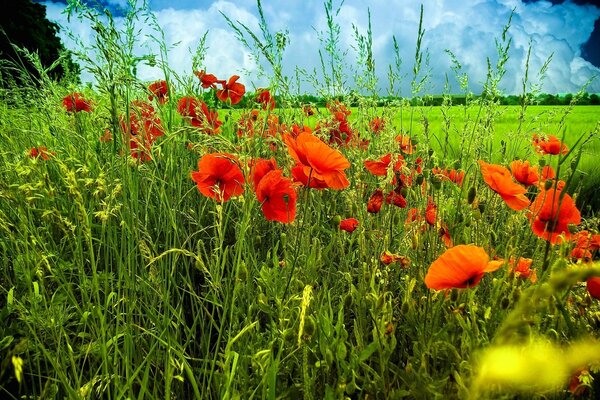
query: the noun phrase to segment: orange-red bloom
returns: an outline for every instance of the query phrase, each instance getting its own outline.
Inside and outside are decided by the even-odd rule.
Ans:
[[[537,276],[535,268],[532,271],[531,267],[533,260],[529,258],[519,257],[518,261],[511,257],[508,266],[509,272],[513,272],[516,277],[523,279],[529,279],[534,284],[537,280]]]
[[[295,140],[291,135],[287,134],[282,135],[284,142],[287,146],[289,154],[301,165],[303,174],[310,180],[315,179],[322,181],[331,189],[343,189],[349,186],[349,182],[344,172],[350,165],[349,161],[337,150],[333,149],[326,144],[314,135],[302,132]]]
[[[594,252],[600,249],[600,234],[593,234],[587,231],[588,230],[583,230],[574,235],[571,240],[575,242],[575,247],[571,253],[571,257],[588,261],[592,259]]]
[[[432,170],[432,173],[439,176],[441,180],[447,180],[453,182],[461,187],[464,180],[465,172],[463,171],[458,171],[454,169],[448,169],[446,168],[442,169],[438,167],[434,167]],[[417,172],[420,173],[419,169],[421,169],[420,162],[417,167]]]
[[[400,267],[404,269],[408,267],[410,263],[410,259],[407,257],[393,253],[389,252],[391,251],[385,250],[380,257],[380,261],[385,265],[389,265],[393,263],[398,262],[400,263]]]
[[[253,183],[253,187],[255,191],[258,185],[264,176],[269,172],[277,169],[277,164],[274,158],[268,159],[259,158],[252,161],[251,170],[251,175]]]
[[[261,202],[261,208],[266,219],[270,221],[278,221],[284,223],[290,223],[294,221],[296,212],[296,208],[297,194],[291,180],[282,176],[283,170],[276,169],[269,172],[261,179],[256,188],[256,195],[259,202]]]
[[[567,193],[563,194],[553,189],[541,191],[529,208],[531,212],[530,217],[533,232],[538,236],[549,241],[553,244],[560,243],[560,235],[564,235],[565,239],[569,239],[571,234],[568,228],[570,224],[578,225],[581,221],[580,213],[571,197]]]
[[[428,199],[428,203],[426,208],[425,215],[426,222],[431,226],[433,226],[436,224],[437,216],[437,207],[433,202],[433,198],[432,200],[431,195]]]
[[[266,89],[259,88],[257,91],[256,102],[261,104],[263,110],[273,110],[275,107],[275,100],[271,95],[270,90]]]
[[[512,174],[517,182],[518,182],[526,186],[536,185],[539,180],[538,170],[537,166],[534,167],[530,165],[529,161],[514,160],[510,163],[510,167]]]
[[[365,160],[364,163],[365,168],[374,175],[379,176],[387,176],[389,166],[391,162],[392,153],[388,153],[377,160]],[[394,165],[393,170],[398,172],[404,164],[404,159],[402,155],[398,155],[397,160]]]
[[[438,290],[456,288],[466,288],[476,286],[483,276],[485,272],[490,272],[499,268],[502,263],[494,262],[489,262],[489,257],[483,248],[473,245],[458,245],[447,250],[435,261],[430,266],[425,279],[425,283],[428,288]]]
[[[227,82],[223,81],[219,81],[222,87],[222,89],[216,91],[216,95],[219,100],[223,102],[227,102],[229,101],[232,106],[240,102],[242,98],[245,93],[245,86],[237,81],[240,77],[237,75],[233,75]]]
[[[91,111],[92,102],[84,98],[82,94],[77,92],[69,94],[63,98],[62,102],[63,106],[67,111],[73,113],[82,111],[89,112]]]
[[[590,278],[586,281],[587,289],[590,295],[596,299],[600,300],[600,277],[594,277]]]
[[[544,137],[541,137],[536,134],[534,134],[532,139],[535,150],[540,154],[544,155],[545,154],[555,155],[568,153],[568,149],[566,145],[559,140],[556,136],[550,135],[544,135]]]
[[[29,156],[32,158],[36,158],[40,157],[44,160],[48,160],[57,153],[53,152],[49,152],[45,146],[40,146],[36,148],[32,147],[29,152]]]
[[[374,213],[374,214],[379,212],[381,208],[383,203],[384,197],[382,189],[378,188],[371,196],[368,201],[367,206],[367,211],[370,213]]]
[[[178,102],[178,106],[177,110],[179,114],[190,121],[191,125],[200,128],[202,132],[209,134],[218,134],[220,131],[220,127],[223,123],[218,119],[218,115],[217,111],[209,110],[206,104],[202,101],[193,97],[187,96],[181,98]]]
[[[409,135],[403,135],[401,134],[396,136],[395,140],[399,143],[400,149],[400,150],[406,154],[412,154],[414,151],[414,147],[411,141],[411,139]]]
[[[165,80],[162,80],[151,83],[148,87],[148,91],[149,90],[151,94],[148,98],[150,101],[154,98],[156,98],[159,104],[165,104],[168,100],[168,94],[169,90],[167,82]]]
[[[194,74],[199,78],[201,82],[201,86],[205,89],[210,88],[216,88],[216,83],[222,82],[217,79],[215,75],[206,73],[205,73],[204,69],[199,71],[194,71]]]
[[[203,156],[198,163],[198,171],[192,172],[192,179],[197,185],[199,191],[205,196],[213,198],[218,201],[226,202],[233,196],[241,195],[244,191],[244,176],[238,164],[235,156],[227,153],[211,153]]]
[[[489,164],[480,159],[479,162],[482,175],[484,180],[494,192],[498,193],[510,208],[517,210],[523,210],[530,204],[529,200],[524,194],[527,190],[512,180],[512,176],[507,168],[499,165]]]
[[[353,218],[346,218],[348,219],[341,220],[339,224],[339,229],[350,233],[357,229],[359,225],[359,221],[357,219]]]
[[[372,132],[377,135],[378,134],[385,128],[385,122],[384,118],[376,117],[369,122],[369,127]]]

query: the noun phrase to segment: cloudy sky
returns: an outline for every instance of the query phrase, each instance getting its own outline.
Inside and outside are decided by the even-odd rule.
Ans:
[[[529,75],[533,83],[537,83],[539,70],[552,53],[553,57],[543,81],[542,91],[550,93],[577,92],[593,75],[599,75],[588,88],[588,92],[600,92],[600,61],[598,55],[600,28],[600,9],[586,0],[557,0],[345,0],[334,20],[340,27],[339,47],[344,55],[346,86],[351,89],[355,80],[351,66],[356,69],[354,29],[366,36],[368,24],[367,10],[371,16],[375,68],[382,94],[389,85],[388,74],[389,65],[394,63],[393,36],[397,40],[402,60],[402,95],[410,96],[410,84],[418,29],[420,4],[424,3],[423,25],[425,32],[422,46],[428,53],[431,77],[426,93],[441,93],[447,75],[453,93],[459,91],[446,48],[452,51],[469,77],[469,90],[479,93],[486,78],[487,58],[495,65],[497,59],[496,40],[500,40],[511,11],[515,10],[508,34],[512,41],[505,75],[499,88],[506,94],[520,93],[528,46],[532,45]],[[256,0],[146,0],[164,32],[169,52],[169,65],[178,75],[189,76],[192,72],[192,58],[203,35],[207,32],[206,41],[207,50],[203,65],[207,71],[223,79],[233,74],[242,75],[241,81],[251,88],[266,85],[264,78],[257,77],[257,66],[250,53],[236,38],[234,32],[227,24],[221,13],[259,33]],[[283,57],[284,74],[294,79],[296,66],[311,72],[317,70],[317,85],[322,84],[319,50],[324,51],[324,46],[319,40],[320,35],[326,34],[327,24],[322,0],[262,0],[264,14],[271,32],[287,31],[289,40]],[[42,1],[46,5],[48,18],[62,26],[61,37],[68,48],[75,44],[65,33],[68,29],[85,43],[92,43],[94,33],[88,21],[67,20],[64,1]],[[156,34],[150,26],[140,20],[137,47],[139,54],[159,51],[148,35]],[[101,0],[120,24],[126,5],[126,0]],[[138,78],[147,81],[162,78],[160,69],[139,65]],[[302,84],[302,91],[314,91],[314,78]],[[83,81],[94,80],[89,74],[84,74]],[[336,10],[341,0],[332,0]]]

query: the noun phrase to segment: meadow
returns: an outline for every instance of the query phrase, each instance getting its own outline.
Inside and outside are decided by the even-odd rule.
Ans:
[[[106,24],[99,31],[102,60],[81,59],[99,78],[94,89],[52,81],[43,71],[31,84],[2,90],[0,108],[0,392],[1,398],[138,399],[222,399],[596,398],[600,392],[600,286],[598,196],[599,106],[577,106],[577,94],[569,106],[541,107],[524,100],[521,106],[501,107],[494,96],[502,75],[491,70],[484,94],[453,106],[448,95],[442,107],[419,106],[419,46],[415,63],[413,104],[404,98],[379,108],[371,93],[344,99],[332,94],[326,108],[298,103],[280,76],[278,46],[260,46],[273,69],[271,86],[252,90],[231,77],[198,68],[183,77],[161,64],[166,79],[142,83],[132,74],[134,59],[122,48],[133,31]],[[264,40],[277,40],[263,27]],[[232,108],[245,98],[248,108]],[[100,17],[87,8],[91,21]]]

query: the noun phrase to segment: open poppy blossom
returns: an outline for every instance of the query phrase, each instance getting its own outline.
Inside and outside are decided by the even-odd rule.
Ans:
[[[410,259],[407,257],[393,253],[389,252],[391,251],[386,250],[381,254],[380,259],[381,262],[386,265],[389,265],[396,262],[399,262],[402,269],[408,268],[408,267],[410,263]]]
[[[77,92],[69,94],[63,98],[62,103],[64,108],[69,112],[74,113],[83,111],[87,112],[91,112],[92,102],[84,98],[82,94]]]
[[[476,286],[480,281],[485,273],[494,271],[499,268],[502,264],[497,262],[490,262],[488,254],[483,248],[473,245],[458,245],[447,250],[436,260],[430,265],[425,279],[425,283],[428,288],[438,290],[457,288],[466,288]]]
[[[369,199],[367,203],[367,211],[374,214],[378,213],[381,209],[383,203],[384,197],[382,189],[378,188],[374,192]]]
[[[524,279],[530,279],[531,283],[535,283],[537,280],[537,276],[535,268],[532,271],[531,267],[533,260],[529,258],[519,257],[517,261],[513,258],[510,259],[508,264],[509,272],[513,273],[517,278]]]
[[[316,179],[325,183],[329,189],[343,189],[349,186],[349,182],[344,172],[350,165],[349,161],[345,158],[341,152],[330,147],[314,135],[303,132],[295,140],[291,135],[287,134],[282,135],[284,142],[287,146],[289,153],[302,168],[303,175],[309,180]]]
[[[586,230],[582,230],[574,235],[571,240],[576,243],[571,253],[571,257],[578,259],[581,259],[585,261],[591,261],[594,252],[600,249],[600,234],[593,234]]]
[[[519,160],[515,160],[510,163],[510,167],[512,174],[516,181],[526,186],[529,186],[537,184],[539,180],[538,170],[537,166],[535,167],[531,166],[528,160],[524,161]]]
[[[273,110],[275,107],[275,100],[271,95],[270,91],[267,89],[258,88],[257,93],[255,101],[258,103],[262,105],[263,110]]]
[[[169,91],[167,82],[165,80],[162,80],[151,83],[148,87],[149,92],[152,94],[147,98],[151,101],[155,97],[159,104],[165,104],[168,100],[168,91]]]
[[[256,188],[256,195],[259,202],[261,202],[261,208],[266,219],[270,221],[278,221],[284,223],[290,223],[294,221],[296,212],[297,193],[290,179],[282,176],[283,171],[278,168],[267,173],[260,181]]]
[[[198,171],[191,172],[192,179],[197,185],[198,189],[203,195],[214,199],[221,202],[226,202],[233,196],[241,195],[244,191],[244,177],[242,171],[238,165],[237,158],[233,155],[226,153],[211,153],[203,156],[198,163]]]
[[[216,95],[219,100],[223,102],[230,102],[231,105],[234,105],[240,102],[242,98],[245,93],[245,86],[237,81],[240,77],[237,75],[233,75],[227,82],[223,81],[219,81],[222,87],[222,89],[216,91]]]
[[[376,117],[370,121],[369,124],[370,131],[377,135],[382,131],[384,130],[385,126],[385,122],[384,118]]]
[[[445,180],[450,181],[462,187],[462,184],[464,179],[465,173],[464,171],[458,171],[455,169],[449,169],[445,168],[443,169],[435,166],[432,170],[433,174],[438,176],[441,180]],[[421,168],[419,164],[417,167],[418,171],[416,172],[420,173],[419,169]]]
[[[566,145],[559,140],[556,136],[551,135],[547,135],[541,136],[534,134],[532,139],[533,145],[537,153],[544,155],[547,154],[553,155],[564,154],[568,153],[568,149]]]
[[[527,191],[526,189],[513,181],[512,176],[508,169],[499,165],[489,164],[480,159],[479,162],[482,175],[484,180],[493,191],[499,194],[509,207],[517,211],[525,209],[530,203],[529,199],[524,195]]]
[[[250,176],[251,175],[253,183],[253,187],[255,191],[258,185],[264,176],[269,172],[277,169],[277,164],[275,158],[267,159],[259,158],[252,160]]]
[[[406,154],[413,154],[414,150],[414,147],[412,143],[411,138],[409,135],[404,135],[400,134],[395,137],[396,142],[398,142],[401,151]]]
[[[541,191],[529,208],[530,212],[530,219],[533,232],[541,238],[549,241],[553,244],[560,243],[562,234],[568,240],[571,236],[569,229],[570,224],[578,225],[581,221],[580,213],[571,197],[567,194],[561,194],[561,191],[550,189]]]
[[[590,295],[594,298],[600,300],[600,277],[591,277],[593,278],[589,278],[586,282],[587,289]]]
[[[29,157],[32,158],[41,158],[46,161],[56,154],[55,152],[49,152],[45,146],[40,146],[36,148],[32,147],[29,152]]]
[[[375,176],[386,176],[391,162],[392,154],[388,153],[377,160],[365,160],[364,163],[365,168]],[[397,160],[394,165],[393,170],[398,172],[404,164],[404,159],[402,155],[398,155]]]
[[[407,206],[407,201],[406,199],[399,190],[393,189],[388,194],[385,199],[386,200],[386,204],[392,204],[397,207],[402,208],[406,208]]]
[[[217,111],[209,110],[205,102],[196,98],[190,96],[186,96],[181,98],[178,102],[177,112],[183,117],[189,120],[192,126],[200,128],[202,132],[209,134],[218,134],[220,131],[220,127],[223,122],[219,120]]]
[[[203,69],[199,71],[195,71],[193,72],[198,78],[201,82],[201,86],[205,89],[212,88],[216,88],[216,83],[222,82],[223,81],[219,81],[215,75],[206,73]]]
[[[353,218],[346,218],[348,219],[341,220],[339,224],[339,229],[350,233],[357,229],[359,225],[359,221],[357,219]]]

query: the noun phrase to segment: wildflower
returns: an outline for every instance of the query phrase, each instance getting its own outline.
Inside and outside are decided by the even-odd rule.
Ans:
[[[46,161],[56,154],[55,152],[49,152],[45,146],[40,146],[36,148],[32,147],[29,152],[29,157],[32,158],[41,158]]]
[[[600,234],[592,234],[586,230],[584,230],[579,232],[572,237],[572,241],[575,242],[575,246],[571,253],[571,257],[578,259],[582,259],[586,261],[591,260],[593,256],[592,253],[600,249]]]
[[[303,186],[308,187],[315,189],[325,189],[329,187],[324,180],[314,176],[310,176],[305,173],[305,169],[304,165],[300,164],[296,164],[291,170],[292,178],[293,176],[294,181],[301,183]]]
[[[376,117],[369,122],[369,127],[372,132],[377,135],[385,128],[385,122],[384,118]]]
[[[365,160],[364,163],[365,168],[375,176],[386,176],[388,172],[389,164],[390,166],[392,154],[388,153],[377,160]],[[404,159],[402,155],[398,155],[397,161],[395,163],[393,169],[395,171],[399,171],[404,163]]]
[[[406,154],[413,154],[414,150],[414,147],[412,143],[411,138],[409,135],[404,135],[400,134],[395,137],[395,140],[399,143],[400,149],[400,150]]]
[[[215,75],[206,73],[205,73],[204,69],[199,71],[194,71],[194,75],[196,75],[201,82],[201,86],[205,89],[211,88],[215,88],[216,90],[216,83],[222,82],[217,79]]]
[[[92,102],[84,98],[82,94],[77,92],[75,92],[65,96],[62,101],[63,106],[66,110],[68,112],[74,113],[82,111],[89,112],[91,111]]]
[[[501,264],[497,263],[490,263],[488,255],[483,248],[473,245],[458,245],[447,250],[435,261],[430,266],[425,279],[425,283],[428,288],[438,290],[456,288],[466,288],[476,286],[483,276],[485,272],[490,272],[499,268]]]
[[[410,258],[393,253],[387,250],[381,254],[380,259],[381,262],[386,265],[389,265],[396,262],[399,262],[402,269],[403,268],[404,269],[408,267],[410,263]]]
[[[444,223],[440,223],[439,226],[438,231],[438,235],[442,240],[442,241],[447,248],[453,247],[453,243],[448,226]]]
[[[600,277],[591,277],[593,278],[589,278],[586,282],[587,289],[590,295],[591,296],[596,299],[600,300]]]
[[[100,142],[105,143],[110,142],[112,139],[112,134],[110,130],[106,128],[104,133],[99,139]]]
[[[433,202],[433,198],[432,200],[431,196],[428,198],[428,202],[425,213],[425,219],[427,223],[431,226],[433,226],[436,224],[437,216],[437,207]]]
[[[541,191],[529,208],[531,212],[530,217],[533,232],[538,236],[555,244],[561,242],[560,235],[564,235],[565,239],[569,239],[571,234],[568,228],[570,224],[578,225],[581,221],[580,213],[571,197],[567,194],[561,194],[561,191],[550,189]]]
[[[219,81],[222,87],[222,89],[216,91],[216,95],[219,100],[223,102],[230,102],[231,105],[234,105],[240,102],[242,98],[245,93],[245,86],[237,81],[240,77],[237,75],[233,75],[227,82],[223,81]]]
[[[350,233],[357,229],[359,225],[359,221],[357,219],[353,218],[346,218],[348,219],[341,220],[339,224],[339,229]]]
[[[256,195],[259,202],[261,202],[261,208],[266,219],[270,221],[278,221],[284,223],[290,223],[294,221],[296,212],[296,208],[297,194],[291,180],[281,175],[283,171],[278,168],[267,173],[260,181],[256,188]]]
[[[382,206],[383,200],[384,198],[382,189],[377,188],[375,191],[371,196],[368,201],[367,206],[367,210],[370,214],[371,213],[375,214],[379,212]]]
[[[441,180],[445,180],[450,181],[462,187],[462,184],[464,179],[465,173],[464,171],[458,171],[454,169],[442,169],[438,167],[434,167],[432,170],[432,174],[439,176]],[[420,174],[421,165],[420,165],[422,161],[417,164],[417,169]]]
[[[211,134],[218,134],[220,131],[220,127],[223,123],[218,118],[218,112],[211,110],[209,110],[206,104],[202,101],[193,97],[187,96],[181,98],[178,102],[177,110],[180,115],[189,120],[192,126],[200,128],[204,133]]]
[[[264,111],[265,110],[273,110],[275,107],[275,100],[271,95],[270,90],[266,89],[259,88],[257,91],[256,102],[261,104]]]
[[[544,155],[547,154],[553,155],[564,154],[568,153],[568,149],[566,145],[559,140],[556,136],[550,135],[544,135],[544,137],[541,137],[536,134],[534,134],[532,139],[533,145],[537,153]]]
[[[304,105],[303,108],[303,113],[308,117],[314,115],[314,111],[310,105]]]
[[[568,389],[570,393],[574,396],[579,396],[584,394],[588,390],[587,386],[583,385],[584,379],[590,380],[590,374],[588,368],[578,368],[572,376],[570,380]]]
[[[277,169],[277,164],[274,158],[268,159],[259,158],[252,161],[251,170],[251,174],[253,183],[253,187],[255,191],[262,178],[269,172]]]
[[[156,98],[159,104],[165,104],[168,100],[168,93],[169,91],[167,82],[165,80],[161,80],[153,83],[148,86],[148,90],[149,90],[151,94],[148,98],[150,101]]]
[[[400,208],[406,208],[407,206],[407,201],[400,191],[393,189],[393,190],[389,192],[385,199],[387,204],[392,204]]]
[[[481,172],[484,180],[493,191],[499,194],[509,207],[517,211],[522,210],[527,207],[530,203],[529,199],[524,194],[527,190],[523,187],[513,182],[511,173],[504,167],[499,165],[489,164],[480,159],[478,162],[481,167]]]
[[[517,278],[526,279],[530,279],[531,283],[535,283],[537,281],[537,277],[536,270],[532,270],[531,267],[533,260],[529,258],[519,257],[517,261],[513,258],[510,259],[508,265],[509,272],[513,273]]]
[[[198,171],[192,172],[192,179],[197,185],[199,191],[205,196],[213,198],[218,201],[226,202],[233,196],[241,195],[244,190],[244,177],[242,172],[237,163],[236,156],[226,153],[211,153],[203,156],[198,163]]]
[[[344,172],[350,165],[349,161],[337,150],[333,149],[326,144],[314,135],[303,132],[295,139],[288,134],[282,134],[283,140],[287,146],[289,154],[295,159],[298,164],[302,166],[302,172],[309,180],[316,179],[322,181],[331,189],[343,189],[349,186],[349,182]]]
[[[528,161],[515,160],[510,163],[510,167],[512,174],[516,181],[526,186],[536,185],[539,180],[538,171],[538,167],[532,167]]]

